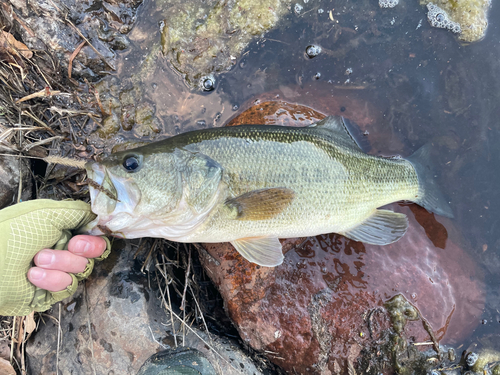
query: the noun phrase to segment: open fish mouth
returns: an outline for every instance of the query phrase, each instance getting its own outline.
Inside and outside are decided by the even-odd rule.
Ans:
[[[97,218],[84,228],[91,234],[112,234],[119,233],[121,229],[126,228],[134,216],[134,212],[141,198],[141,194],[136,184],[130,179],[117,176],[110,171],[104,166],[98,163],[93,162],[86,164],[87,176],[91,201],[91,209],[93,213],[97,215]]]

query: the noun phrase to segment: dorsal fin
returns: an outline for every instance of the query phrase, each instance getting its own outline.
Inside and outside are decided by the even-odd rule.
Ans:
[[[309,126],[311,128],[316,128],[324,134],[328,134],[332,137],[337,140],[342,140],[345,146],[352,147],[357,151],[361,151],[366,152],[365,148],[372,148],[361,144],[353,135],[350,131],[347,125],[347,119],[341,116],[329,116]]]

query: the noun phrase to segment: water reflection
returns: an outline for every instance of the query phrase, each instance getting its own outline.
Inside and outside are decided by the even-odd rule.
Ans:
[[[401,294],[418,308],[423,318],[428,321],[442,343],[457,343],[470,335],[479,323],[483,311],[485,294],[481,275],[475,262],[467,254],[468,249],[463,249],[461,238],[448,238],[447,226],[453,229],[451,221],[438,222],[434,215],[414,204],[395,206],[396,211],[406,213],[409,218],[409,229],[403,238],[394,244],[383,246],[370,245],[352,241],[335,234],[323,235],[308,239],[300,248],[295,251],[298,258],[297,267],[302,275],[300,279],[308,278],[312,280],[321,277],[326,287],[333,292],[333,300],[353,300],[366,299],[364,292],[376,297],[376,305],[382,305],[395,295]]]
[[[358,300],[366,306],[379,306],[394,294],[401,293],[421,311],[444,341],[459,343],[470,335],[483,316],[489,323],[482,328],[484,332],[499,334],[498,297],[500,254],[499,224],[500,198],[498,189],[500,174],[493,172],[499,168],[500,110],[500,28],[495,23],[500,17],[500,5],[493,4],[488,34],[482,42],[466,46],[459,43],[451,33],[431,28],[426,22],[423,9],[412,3],[402,3],[390,11],[381,11],[375,2],[363,1],[355,6],[344,0],[335,3],[334,22],[328,15],[331,5],[327,0],[311,3],[312,11],[292,16],[277,29],[250,46],[232,69],[216,76],[216,89],[207,94],[188,89],[180,76],[170,70],[168,61],[157,51],[150,70],[130,81],[151,54],[151,49],[159,39],[158,23],[162,15],[155,2],[147,3],[130,37],[134,48],[121,53],[122,62],[118,67],[119,88],[128,85],[141,88],[135,100],[154,104],[154,116],[159,120],[159,133],[142,133],[120,127],[118,138],[152,140],[199,128],[221,126],[256,103],[270,102],[251,123],[266,123],[307,125],[327,114],[342,114],[357,124],[370,143],[370,153],[379,155],[410,154],[426,143],[433,143],[439,183],[451,199],[456,218],[452,221],[437,218],[414,205],[398,207],[411,219],[410,229],[403,239],[396,244],[384,247],[364,246],[335,235],[326,235],[311,239],[293,254],[286,256],[295,265],[283,277],[283,283],[297,283],[300,290],[331,290],[343,320],[348,322],[349,301]],[[305,49],[312,44],[322,46],[322,52],[312,60],[304,56]],[[306,106],[299,112],[289,104],[296,103]],[[280,293],[279,285],[268,293]],[[294,306],[291,298],[286,304]],[[106,139],[106,146],[114,143]],[[486,309],[482,316],[486,296]]]

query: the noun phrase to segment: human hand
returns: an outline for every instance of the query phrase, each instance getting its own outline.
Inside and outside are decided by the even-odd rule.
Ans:
[[[57,302],[69,297],[76,291],[79,281],[89,276],[92,271],[95,259],[99,260],[104,258],[109,254],[111,247],[107,239],[88,236],[74,236],[74,234],[96,217],[90,210],[90,205],[81,201],[56,201],[45,199],[30,200],[0,210],[0,315],[9,316],[21,316],[36,311],[45,311]],[[78,242],[92,238],[90,252],[78,252]],[[74,251],[65,251],[70,243]],[[102,254],[103,242],[108,246]],[[37,267],[32,267],[34,258]],[[74,270],[79,271],[84,268],[82,272],[69,272]],[[44,263],[45,255],[49,261]],[[41,250],[50,248],[54,250]],[[94,257],[102,253],[98,258]],[[71,280],[68,286],[69,277]]]
[[[96,258],[101,256],[106,249],[106,243],[103,238],[89,235],[77,235],[70,240],[68,244],[68,251],[62,250],[43,249],[36,254],[34,258],[35,267],[30,268],[28,272],[28,278],[31,283],[40,288],[53,292],[58,292],[67,288],[73,281],[70,273],[76,274],[84,271],[87,265],[89,258]]]

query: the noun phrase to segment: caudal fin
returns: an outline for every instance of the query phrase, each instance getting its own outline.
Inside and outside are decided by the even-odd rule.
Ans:
[[[418,198],[414,202],[432,212],[444,217],[453,218],[453,213],[448,201],[442,193],[437,185],[435,172],[431,166],[432,164],[430,155],[431,145],[427,144],[420,148],[412,155],[406,159],[411,162],[415,169],[419,180],[419,185]]]

